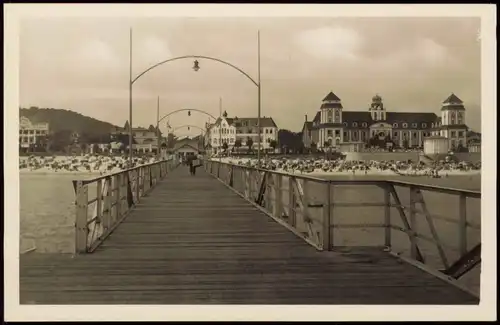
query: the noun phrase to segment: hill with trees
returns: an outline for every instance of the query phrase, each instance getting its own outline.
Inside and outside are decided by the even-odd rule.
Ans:
[[[79,136],[79,142],[84,144],[91,143],[107,143],[111,142],[110,133],[115,126],[113,124],[95,119],[70,110],[49,108],[29,107],[31,108],[20,108],[19,115],[27,118],[33,123],[49,123],[49,129],[50,135],[44,139],[39,137],[38,141],[42,142],[44,147],[46,143],[48,147],[56,151],[61,151],[73,142],[72,135],[75,131]]]
[[[89,117],[73,111],[63,109],[45,108],[32,107],[30,108],[20,108],[20,115],[28,118],[33,123],[38,123],[45,122],[49,123],[50,131],[56,133],[56,132],[67,131],[76,132],[80,134],[86,134],[96,136],[109,134],[114,125],[110,123],[101,121],[91,117]]]

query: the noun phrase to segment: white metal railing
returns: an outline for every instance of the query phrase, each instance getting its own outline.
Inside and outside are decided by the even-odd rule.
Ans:
[[[77,254],[93,252],[104,240],[121,222],[135,205],[139,202],[140,198],[148,194],[151,189],[173,169],[177,166],[177,160],[169,159],[140,166],[87,180],[73,180],[76,198],[75,243],[75,250]]]
[[[319,250],[330,250],[342,247],[365,246],[379,246],[392,253],[400,256],[409,255],[409,259],[417,261],[456,279],[471,270],[480,263],[481,240],[480,235],[480,192],[425,185],[399,181],[349,180],[329,180],[230,164],[208,159],[205,163],[205,169],[245,198],[255,204],[269,215]]]

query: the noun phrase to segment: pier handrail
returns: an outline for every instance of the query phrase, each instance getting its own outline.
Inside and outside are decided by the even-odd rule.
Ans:
[[[73,180],[75,195],[76,214],[75,223],[75,254],[92,253],[104,240],[124,219],[135,205],[173,169],[177,166],[177,161],[174,157],[159,161],[88,179]],[[89,191],[94,193],[89,199]]]
[[[472,244],[468,243],[469,231],[480,231],[481,225],[467,219],[467,198],[481,199],[481,192],[392,180],[329,180],[310,176],[263,169],[213,160],[205,160],[205,169],[240,195],[251,202],[278,222],[319,250],[330,250],[347,246],[334,244],[334,229],[341,233],[346,229],[383,229],[384,238],[374,246],[382,246],[394,255],[432,271],[438,271],[454,279],[459,278],[480,263],[480,239]],[[383,202],[335,202],[335,191],[344,185],[365,186],[374,186],[382,190],[384,197]],[[337,221],[335,208],[378,207],[383,209],[383,223],[341,223]],[[422,191],[458,196],[458,218],[454,218],[430,213]],[[434,224],[436,220],[456,224],[458,228],[457,235],[454,239],[455,244],[445,243]],[[394,247],[394,231],[405,234],[409,241],[409,259],[395,250],[402,247]],[[437,265],[427,260],[422,247],[424,243],[431,243],[437,251],[441,265]],[[409,190],[409,204],[403,204],[400,191]],[[424,235],[420,229],[422,218],[427,225],[431,235]],[[313,198],[311,192],[313,185],[317,187],[320,198]],[[391,214],[395,208],[401,225],[396,224]],[[450,255],[455,256],[450,263]],[[282,192],[288,192],[285,197]]]

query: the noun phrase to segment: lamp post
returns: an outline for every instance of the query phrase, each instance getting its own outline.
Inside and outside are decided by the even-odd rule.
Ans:
[[[205,59],[215,61],[226,65],[238,71],[245,76],[257,87],[258,93],[258,152],[257,156],[258,160],[258,165],[260,168],[261,150],[261,125],[260,121],[261,115],[261,88],[260,65],[260,31],[258,31],[258,81],[256,81],[240,68],[230,63],[214,57],[195,55],[188,55],[167,59],[151,66],[139,74],[134,79],[132,76],[132,29],[130,29],[130,52],[129,59],[130,57],[129,72],[129,119],[130,123],[129,136],[129,158],[132,162],[133,155],[132,148],[133,136],[132,127],[133,123],[132,118],[132,94],[133,84],[141,77],[148,72],[157,67],[166,63],[178,60],[190,58],[199,59]],[[194,60],[193,71],[197,71],[200,69],[198,60]]]
[[[157,100],[157,123],[156,127],[157,139],[157,156],[159,160],[161,159],[160,142],[161,142],[160,139],[159,120],[160,120],[159,114],[160,106],[160,98],[158,95]]]
[[[222,97],[220,97],[219,100],[219,162],[222,162],[222,156],[221,152],[222,144]]]

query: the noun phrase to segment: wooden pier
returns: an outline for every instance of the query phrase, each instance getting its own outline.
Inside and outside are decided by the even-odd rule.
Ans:
[[[416,262],[389,253],[387,245],[357,246],[335,246],[329,230],[335,228],[330,217],[322,221],[318,229],[328,229],[328,240],[312,225],[303,226],[310,231],[305,234],[298,225],[299,214],[293,214],[280,204],[269,205],[273,196],[266,194],[266,172],[255,170],[255,174],[262,175],[260,182],[253,185],[248,181],[251,171],[242,171],[237,182],[235,166],[207,162],[205,169],[199,167],[196,176],[191,176],[186,166],[151,166],[136,171],[135,186],[131,186],[131,172],[97,180],[97,199],[90,201],[86,182],[76,182],[76,254],[23,254],[20,258],[20,304],[393,304],[478,304],[479,298],[454,283],[453,275],[426,270],[417,244],[412,242],[410,251]],[[391,244],[391,232],[395,227],[385,224],[385,244]],[[309,202],[301,208],[315,209],[315,204]],[[277,172],[273,184],[283,183]],[[329,211],[320,207],[320,215],[329,215]],[[463,263],[461,270],[473,268],[470,264]],[[237,183],[246,180],[245,188],[239,188]],[[97,209],[88,208],[91,201],[95,202]],[[275,201],[284,195],[273,193]],[[302,193],[308,189],[303,185],[298,188]],[[312,213],[301,221],[315,218]],[[294,189],[291,176],[287,183]],[[294,203],[298,197],[288,195]],[[82,210],[93,211],[89,216]]]

